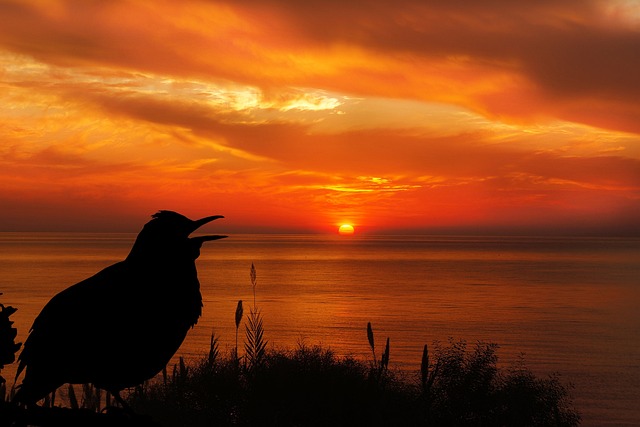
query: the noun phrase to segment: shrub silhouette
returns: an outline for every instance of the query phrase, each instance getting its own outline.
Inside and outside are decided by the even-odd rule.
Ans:
[[[238,370],[232,351],[227,358],[218,357],[212,364],[207,356],[185,372],[185,377],[172,377],[165,383],[158,381],[146,388],[145,393],[130,395],[129,402],[136,411],[147,414],[169,426],[241,425],[284,426],[359,425],[382,426],[577,426],[581,420],[571,405],[567,389],[556,375],[543,379],[535,377],[523,364],[503,371],[497,368],[496,345],[479,342],[471,352],[464,341],[451,341],[445,346],[436,344],[426,381],[432,381],[430,388],[425,388],[420,374],[414,382],[406,374],[390,369],[383,371],[384,379],[371,375],[371,364],[348,357],[338,357],[329,349],[301,344],[294,350],[267,350],[260,369],[252,370],[245,366]]]
[[[425,386],[425,380],[421,381],[427,421],[429,425],[501,425],[534,426],[571,426],[579,424],[580,417],[572,407],[567,388],[562,384],[558,375],[553,375],[545,379],[536,378],[530,370],[522,362],[516,367],[501,371],[497,367],[497,344],[478,342],[473,351],[467,351],[466,341],[450,341],[448,346],[444,347],[437,346],[435,360],[431,366],[432,374],[428,379],[429,385]]]
[[[13,307],[0,304],[0,373],[5,365],[13,363],[15,360],[15,353],[21,348],[21,343],[15,343],[15,339],[17,335],[17,329],[13,327],[13,321],[10,320],[10,316],[18,310]],[[0,401],[4,401],[6,396],[6,380],[0,374]]]

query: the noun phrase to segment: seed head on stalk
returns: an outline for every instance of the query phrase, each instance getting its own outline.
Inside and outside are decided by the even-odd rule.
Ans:
[[[238,332],[239,326],[243,316],[243,307],[242,300],[239,300],[237,306],[235,314],[236,337],[236,341],[235,352],[236,360],[238,357]]]
[[[256,304],[256,295],[257,277],[256,270],[253,262],[252,261],[250,272],[250,276],[253,292],[254,302],[253,306],[255,310]]]
[[[368,322],[367,327],[367,335],[369,344],[372,350],[374,363],[374,366],[378,365],[377,364],[375,352],[374,341],[374,337],[371,322]]]

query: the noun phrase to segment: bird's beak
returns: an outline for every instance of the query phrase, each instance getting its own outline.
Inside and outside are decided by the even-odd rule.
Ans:
[[[193,231],[194,231],[205,224],[206,224],[214,220],[224,218],[224,216],[220,215],[214,215],[216,216],[211,216],[200,219],[193,221]]]
[[[201,236],[193,237],[189,238],[189,240],[194,241],[199,241],[201,244],[206,241],[209,241],[222,239],[227,237],[229,236],[223,235],[204,235],[206,236]]]
[[[224,218],[224,216],[220,215],[214,215],[216,216],[211,216],[203,218],[193,221],[193,228],[192,232],[196,230],[203,225],[208,223],[217,219]],[[228,237],[224,235],[206,235],[205,236],[201,236],[190,238],[202,242],[216,240]]]

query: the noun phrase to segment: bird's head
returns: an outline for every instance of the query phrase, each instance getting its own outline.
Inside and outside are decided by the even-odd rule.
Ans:
[[[206,241],[216,240],[228,237],[223,235],[208,235],[189,237],[193,232],[203,225],[212,221],[224,217],[219,215],[206,217],[196,220],[192,220],[176,212],[162,210],[151,216],[152,220],[147,223],[139,233],[128,259],[138,259],[142,257],[167,257],[173,259],[177,256],[194,260],[199,257],[201,245]]]

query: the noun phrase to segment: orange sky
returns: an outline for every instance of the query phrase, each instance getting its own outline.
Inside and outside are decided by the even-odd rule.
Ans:
[[[224,231],[335,231],[341,222],[354,223],[357,232],[422,231],[640,234],[640,2],[620,0],[542,0],[533,2],[456,0],[347,2],[342,0],[192,1],[2,1],[0,10],[0,230],[94,230],[135,231],[158,209],[172,209],[193,217],[224,213]]]

